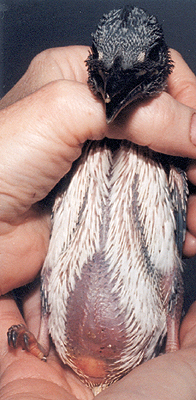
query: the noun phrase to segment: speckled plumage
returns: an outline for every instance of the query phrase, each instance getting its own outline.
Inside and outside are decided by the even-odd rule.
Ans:
[[[68,363],[88,386],[101,389],[118,379],[138,364],[155,356],[160,352],[167,333],[166,351],[176,350],[178,343],[178,329],[182,306],[181,256],[185,230],[187,187],[185,174],[173,164],[173,159],[127,141],[105,139],[99,142],[89,142],[84,145],[82,156],[74,164],[69,174],[65,177],[61,191],[56,198],[53,210],[53,225],[48,253],[42,271],[42,321],[39,339],[42,343],[46,343],[47,327],[60,357],[64,363]],[[169,52],[164,40],[163,33],[155,17],[148,16],[142,9],[127,7],[121,10],[115,10],[103,17],[93,38],[92,50],[86,62],[89,75],[89,84],[95,95],[101,95],[105,103],[107,123],[111,122],[126,105],[134,101],[159,94],[166,86],[166,79],[172,68]],[[12,342],[12,330],[7,336]]]
[[[49,330],[62,361],[69,363],[88,385],[93,386],[96,382],[93,378],[81,371],[81,360],[93,357],[101,362],[100,376],[96,383],[104,387],[140,363],[157,355],[167,331],[167,316],[170,304],[171,310],[175,315],[175,304],[181,291],[180,278],[180,272],[182,265],[176,243],[179,228],[183,228],[184,220],[186,180],[184,175],[171,166],[168,176],[157,154],[125,141],[116,143],[116,149],[111,148],[113,142],[107,140],[87,144],[82,157],[75,165],[73,175],[67,188],[59,197],[54,208],[54,222],[49,251],[42,271],[43,287],[47,293],[49,309]],[[175,210],[181,213],[182,227],[176,225]],[[108,330],[106,338],[103,330]],[[101,376],[103,369],[107,372]],[[165,289],[169,280],[169,287]]]

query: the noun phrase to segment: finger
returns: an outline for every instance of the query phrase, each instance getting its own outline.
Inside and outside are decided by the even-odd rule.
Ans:
[[[188,231],[186,233],[185,241],[183,247],[183,253],[184,257],[188,257],[188,258],[192,257],[196,255],[196,237],[193,235]]]
[[[194,160],[192,160],[189,165],[187,170],[187,174],[188,178],[193,185],[196,185],[196,161]]]
[[[147,146],[155,151],[177,156],[196,158],[196,146],[190,141],[196,133],[196,117],[195,110],[180,103],[167,93],[164,92],[155,99],[142,102],[139,106],[129,106],[114,123],[110,128],[110,136],[113,137],[118,135],[143,146]]]
[[[0,200],[1,205],[0,212],[1,221],[7,222],[19,220],[29,209],[31,205],[44,198],[55,185],[69,170],[73,162],[81,153],[82,144],[88,139],[102,139],[106,129],[106,125],[104,111],[102,103],[97,101],[85,85],[70,81],[61,80],[49,84],[38,91],[0,112],[1,151],[0,172],[1,195]]]
[[[188,199],[187,210],[187,217],[186,215],[187,222],[187,226],[188,230],[186,234],[185,242],[183,248],[183,253],[185,257],[193,257],[196,253],[196,196],[194,195],[190,195]]]
[[[191,306],[187,314],[183,320],[182,323],[180,331],[180,338],[181,346],[184,347],[188,347],[192,345],[195,347],[196,339],[196,302],[194,302]]]
[[[187,226],[190,233],[191,234],[196,237],[196,196],[194,195],[190,195],[188,201],[187,218]]]
[[[0,252],[0,294],[4,294],[17,287],[22,286],[31,281],[34,280],[43,264],[47,252],[50,234],[51,225],[47,218],[43,215],[37,214],[33,219],[33,215],[26,216],[24,221],[20,224],[13,227],[11,226],[4,231],[4,226],[1,221]]]
[[[84,61],[88,56],[89,48],[86,46],[70,46],[67,47],[47,49],[36,56],[32,61],[28,69],[21,79],[16,84],[4,97],[0,102],[0,109],[12,104],[18,100],[23,98],[39,89],[43,86],[53,81],[61,79],[66,79],[84,83],[87,81],[87,70]]]
[[[172,73],[168,79],[168,90],[171,95],[177,100],[182,103],[188,106],[196,109],[196,79],[195,75],[191,70],[178,52],[174,50],[171,50],[171,57],[174,62],[174,69]]]

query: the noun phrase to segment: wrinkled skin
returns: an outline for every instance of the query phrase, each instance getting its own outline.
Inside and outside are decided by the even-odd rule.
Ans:
[[[103,104],[93,97],[86,84],[87,76],[84,63],[89,51],[86,47],[47,50],[34,59],[27,72],[14,88],[1,100],[0,125],[1,139],[0,182],[0,231],[1,235],[0,248],[0,290],[2,294],[35,278],[41,266],[47,250],[50,228],[50,210],[40,209],[37,202],[45,197],[58,181],[70,168],[73,161],[80,155],[82,143],[88,139],[101,139],[105,136],[132,140],[141,145],[147,145],[154,150],[196,159],[196,147],[191,143],[190,136],[191,121],[196,105],[196,79],[178,53],[172,50],[172,58],[175,62],[174,72],[169,78],[168,93],[163,93],[155,99],[143,102],[139,107],[128,107],[111,126],[106,126]],[[62,365],[52,347],[46,364],[20,349],[14,351],[7,348],[6,331],[11,325],[24,322],[13,300],[8,296],[2,296],[0,303],[0,369],[1,400],[20,399],[92,399],[92,394],[75,376],[67,367]],[[180,333],[181,349],[175,353],[161,356],[138,367],[120,381],[103,392],[97,397],[101,400],[118,399],[170,399],[187,400],[196,399],[196,308],[194,304],[183,322]],[[36,334],[39,323],[39,289],[30,293],[24,304],[24,317],[29,329]],[[188,230],[183,254],[191,256],[196,253],[196,230],[194,221],[196,217],[196,197],[192,196],[189,201],[187,224]],[[196,185],[196,169],[193,161],[188,173],[189,178]]]

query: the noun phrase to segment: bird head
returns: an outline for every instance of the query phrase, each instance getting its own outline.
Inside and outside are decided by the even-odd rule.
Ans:
[[[131,7],[127,6],[122,9],[112,11],[108,14],[103,16],[93,37],[92,45],[90,53],[86,63],[88,70],[88,84],[95,95],[100,94],[105,103],[106,109],[106,117],[107,123],[111,123],[121,110],[128,104],[137,100],[156,95],[163,91],[166,86],[166,79],[171,72],[173,67],[168,48],[165,41],[162,29],[159,24],[156,17],[147,15],[146,12],[136,7]]]

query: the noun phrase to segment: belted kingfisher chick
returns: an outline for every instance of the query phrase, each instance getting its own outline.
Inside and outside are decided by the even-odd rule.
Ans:
[[[45,348],[48,331],[63,362],[69,364],[85,383],[95,391],[104,388],[130,371],[134,367],[158,354],[166,337],[166,351],[172,351],[178,348],[178,331],[182,305],[181,258],[185,229],[187,187],[184,173],[173,165],[170,158],[126,141],[104,139],[99,142],[89,142],[85,144],[82,155],[65,178],[64,185],[55,202],[53,210],[53,225],[48,253],[41,273],[42,319],[39,340]],[[95,94],[101,94],[105,103],[107,121],[111,122],[127,103],[159,94],[166,87],[166,79],[172,68],[172,64],[162,31],[155,17],[149,16],[142,10],[135,7],[127,8],[112,11],[103,17],[93,38],[91,53],[87,61],[89,77],[89,84]],[[16,346],[20,343],[42,359],[44,352],[22,325],[9,328],[8,337],[10,345]]]
[[[89,76],[88,83],[95,94],[100,93],[106,103],[106,116],[107,122],[111,122],[116,116],[127,104],[139,99],[155,95],[159,93],[165,88],[167,76],[171,73],[173,65],[171,61],[168,49],[164,39],[163,32],[155,16],[149,16],[142,10],[135,7],[126,7],[119,10],[115,10],[104,16],[101,21],[93,38],[91,53],[87,61]]]

